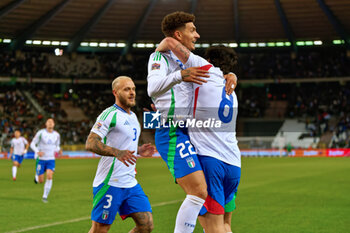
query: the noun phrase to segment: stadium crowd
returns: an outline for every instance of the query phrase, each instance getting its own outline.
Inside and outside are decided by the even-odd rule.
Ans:
[[[64,54],[61,56],[57,56],[52,52],[40,52],[35,51],[19,51],[13,52],[7,51],[0,53],[0,76],[23,77],[66,78],[106,78],[111,79],[120,73],[131,76],[137,80],[145,80],[147,67],[148,56],[148,52],[134,52],[123,57],[122,60],[119,53],[84,53]],[[327,77],[338,77],[350,75],[350,60],[345,51],[341,50],[330,50],[324,51],[318,50],[312,51],[301,51],[296,54],[288,52],[262,52],[258,53],[242,52],[238,53],[239,61],[239,67],[236,72],[240,78],[247,79],[269,79],[292,78]],[[203,50],[198,50],[199,55],[203,53]]]
[[[0,105],[1,122],[0,129],[0,145],[7,145],[15,129],[20,129],[25,137],[30,140],[36,130],[43,127],[43,119],[48,116],[55,118],[57,122],[56,130],[61,132],[63,144],[83,144],[96,117],[109,103],[113,102],[113,97],[109,91],[109,85],[73,85],[74,92],[49,91],[44,88],[35,88],[29,84],[24,88],[1,86]],[[295,84],[289,84],[283,88],[280,84],[262,85],[247,85],[239,84],[236,90],[239,101],[239,117],[260,118],[265,117],[265,113],[271,100],[281,99],[287,101],[287,107],[285,117],[303,119],[311,136],[320,135],[326,132],[333,132],[334,136],[331,143],[335,147],[349,147],[350,129],[350,87],[339,83],[325,84],[312,83],[299,85]],[[128,54],[121,61],[118,54],[107,53],[103,54],[93,53],[57,56],[46,52],[29,51],[15,52],[4,51],[0,56],[0,76],[35,77],[51,78],[55,77],[86,78],[112,78],[121,73],[139,80],[145,79],[148,55],[143,53]],[[272,52],[260,53],[239,53],[239,68],[237,72],[239,79],[256,78],[268,78],[277,79],[282,77],[291,78],[350,76],[350,63],[345,51],[337,50],[331,51],[327,50],[327,53],[320,51],[303,51],[295,55],[288,52],[276,53]],[[67,114],[60,104],[61,100],[71,100],[75,107],[81,108],[88,119],[76,122],[67,120]],[[146,87],[141,83],[137,88],[137,105],[134,110],[142,121],[143,108],[150,106],[151,101],[147,94]],[[47,115],[37,112],[23,94],[23,89],[28,90],[35,101],[43,108]],[[335,118],[335,124],[330,124],[330,121]]]

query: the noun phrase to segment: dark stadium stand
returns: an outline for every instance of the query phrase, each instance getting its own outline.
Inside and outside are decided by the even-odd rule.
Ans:
[[[5,52],[0,54],[0,76],[58,78],[91,79],[98,78],[112,80],[117,74],[122,74],[131,76],[136,80],[146,80],[147,66],[149,52],[135,52],[128,55],[119,61],[120,57],[118,53],[78,53],[74,55],[66,54],[56,57],[52,51],[39,52],[34,50],[22,52],[18,51],[14,52]],[[350,76],[350,60],[345,50],[329,50],[311,49],[302,51],[297,54],[287,51],[283,52],[279,51],[261,51],[260,53],[242,52],[238,53],[239,59],[237,73],[240,79],[275,79],[288,78],[339,77]],[[203,55],[203,50],[199,50],[195,52]]]

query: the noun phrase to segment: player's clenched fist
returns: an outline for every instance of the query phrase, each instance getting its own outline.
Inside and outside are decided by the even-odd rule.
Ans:
[[[136,151],[124,150],[119,150],[117,154],[116,153],[116,158],[126,165],[128,168],[130,163],[132,165],[136,163],[137,158],[133,153]]]
[[[204,77],[209,78],[208,71],[201,69],[199,68],[201,67],[191,67],[184,70],[181,70],[181,72],[182,80],[186,82],[191,82],[196,83],[200,85],[207,82],[205,79],[200,78],[200,77]]]

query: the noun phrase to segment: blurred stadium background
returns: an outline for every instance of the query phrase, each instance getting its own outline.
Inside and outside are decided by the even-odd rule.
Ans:
[[[2,186],[11,189],[10,176],[10,164],[7,160],[10,140],[15,129],[20,129],[23,136],[30,141],[38,129],[42,128],[46,117],[55,117],[56,129],[61,135],[63,154],[65,158],[96,157],[95,155],[84,151],[84,144],[91,127],[99,113],[115,101],[109,87],[114,77],[126,74],[134,79],[137,87],[137,105],[134,109],[142,123],[143,107],[149,107],[151,101],[147,94],[147,62],[149,56],[163,36],[160,29],[160,22],[166,14],[178,10],[195,13],[196,25],[201,38],[197,41],[195,53],[202,55],[208,46],[220,44],[233,47],[238,54],[239,60],[236,72],[239,82],[236,92],[239,100],[237,134],[242,156],[269,157],[345,157],[350,155],[350,2],[345,0],[131,0],[0,0],[0,134],[0,162],[3,172],[8,164],[8,171],[1,173]],[[154,142],[154,131],[144,130],[140,142]],[[89,189],[98,161],[94,160],[90,170],[90,179],[85,182]],[[306,227],[302,232],[346,232],[340,231],[316,230]],[[243,167],[257,162],[252,157],[243,160]],[[292,162],[311,164],[308,158],[294,160],[287,159]],[[349,214],[350,203],[347,197],[345,208],[339,212]],[[343,222],[336,224],[350,230],[350,225]],[[267,232],[288,232],[281,227]],[[348,160],[338,160],[345,170]],[[330,158],[314,158],[327,164]],[[238,232],[261,232],[238,228]],[[25,157],[33,159],[33,153],[29,152]],[[260,162],[271,163],[268,157]],[[348,184],[341,189],[350,191]],[[85,199],[91,200],[89,190]],[[8,231],[17,227],[3,228]],[[30,162],[24,161],[24,168]],[[3,198],[9,196],[2,192]],[[15,208],[13,215],[18,215]],[[17,195],[14,191],[10,195]]]

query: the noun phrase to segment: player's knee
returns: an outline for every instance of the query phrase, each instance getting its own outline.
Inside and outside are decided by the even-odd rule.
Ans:
[[[152,232],[154,228],[153,223],[154,222],[149,222],[148,224],[141,226],[136,227],[138,228],[138,232],[143,233],[148,233]]]
[[[110,225],[106,224],[102,224],[97,222],[93,222],[92,226],[89,232],[90,233],[107,233],[109,231],[110,227]]]
[[[204,200],[207,198],[208,193],[206,187],[206,186],[204,187],[200,187],[194,191],[193,195],[198,197]]]

